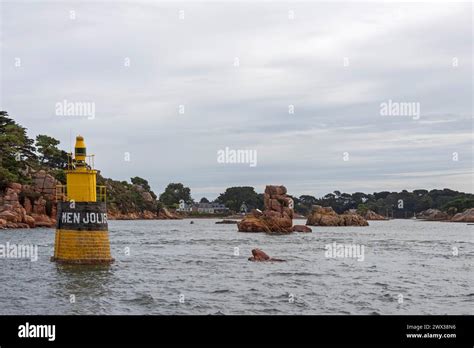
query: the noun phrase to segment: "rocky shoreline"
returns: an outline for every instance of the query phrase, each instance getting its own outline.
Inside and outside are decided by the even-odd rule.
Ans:
[[[157,212],[147,211],[122,212],[109,208],[108,215],[108,220],[158,220],[210,218],[224,218],[224,220],[216,223],[237,224],[239,232],[291,233],[296,232],[311,232],[310,226],[368,226],[368,220],[387,220],[387,218],[369,210],[360,215],[354,208],[338,215],[331,207],[314,206],[306,221],[306,225],[293,225],[292,220],[297,217],[292,208],[293,202],[284,186],[274,186],[268,185],[265,190],[264,201],[265,208],[263,212],[255,210],[245,216],[239,215],[223,216],[188,216],[178,214],[163,207]],[[61,183],[42,169],[38,171],[29,173],[31,180],[31,184],[10,183],[0,194],[0,229],[33,228],[42,227],[51,228],[56,225],[56,185]],[[474,223],[474,207],[461,212],[452,209],[446,212],[435,209],[429,209],[418,214],[416,218],[420,220],[435,221]]]
[[[2,193],[0,193],[0,229],[35,228],[41,227],[52,228],[56,225],[57,204],[56,195],[56,185],[62,184],[52,176],[43,170],[35,172],[31,172],[31,184],[9,183]],[[112,210],[108,210],[108,220],[146,220],[181,219],[182,217],[175,213],[171,212],[164,207],[157,212],[148,211],[124,213]]]
[[[453,222],[474,223],[474,208],[471,208],[459,213],[455,212],[443,212],[437,209],[429,209],[417,214],[416,219],[428,221],[436,221]]]
[[[171,212],[167,208],[163,208],[157,213],[149,211],[140,212],[122,213],[114,211],[108,211],[108,220],[176,220],[184,218],[175,213]]]
[[[0,196],[0,229],[11,228],[16,228],[53,227],[56,223],[56,212],[55,195],[57,180],[42,170],[32,174],[32,185],[24,185],[17,183],[10,183]]]

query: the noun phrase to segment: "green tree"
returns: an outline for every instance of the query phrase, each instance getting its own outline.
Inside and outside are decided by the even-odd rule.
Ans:
[[[6,111],[0,111],[0,169],[0,184],[3,188],[8,183],[12,181],[25,181],[26,177],[24,176],[23,171],[28,166],[33,167],[37,165],[37,159],[34,146],[33,147],[34,141],[27,136],[26,129],[18,124],[12,119],[11,119]]]
[[[230,209],[237,212],[240,211],[241,204],[245,202],[249,210],[250,209],[263,209],[263,194],[260,195],[256,193],[253,187],[245,186],[240,187],[233,187],[227,188],[225,192],[220,194],[216,201],[224,205]]]
[[[206,197],[202,197],[200,200],[200,203],[210,203],[210,202]]]
[[[146,210],[153,212],[158,212],[162,207],[161,203],[156,200],[156,195],[151,191],[145,190],[142,186],[137,184],[140,180],[135,180],[135,183],[131,184],[125,181],[118,181],[103,177],[99,174],[97,177],[97,184],[100,185],[106,186],[107,190],[107,200],[109,208],[112,210],[118,211],[122,213],[131,213],[139,211],[142,212]],[[153,199],[149,201],[149,198],[145,199],[145,192],[150,192]]]
[[[132,178],[131,179],[131,183],[135,185],[141,186],[144,190],[149,191],[151,190],[151,188],[147,180],[137,176]]]
[[[307,206],[311,208],[312,206],[317,204],[317,200],[314,196],[308,195],[301,195],[299,198],[300,203],[303,205]]]
[[[367,205],[365,204],[359,204],[357,208],[357,213],[361,215],[365,215],[369,209]]]
[[[67,168],[68,160],[68,156],[66,152],[62,150],[58,149],[59,141],[52,137],[45,135],[38,135],[36,138],[36,145],[37,151],[39,155],[38,157],[40,161],[41,165],[46,165],[51,168],[63,169]]]
[[[190,188],[186,187],[181,183],[169,183],[164,192],[160,195],[159,200],[166,206],[172,207],[174,204],[178,204],[181,199],[188,203],[188,204],[192,202],[191,193]]]
[[[149,192],[154,201],[155,200],[157,199],[157,195],[152,191],[150,186],[147,180],[137,176],[132,178],[131,179],[132,184],[144,191]]]
[[[443,205],[442,210],[447,211],[451,208],[455,208],[457,212],[461,212],[469,208],[474,207],[474,195],[469,195],[471,196],[459,196],[449,201]],[[450,210],[453,211],[452,209]]]
[[[313,206],[314,205],[318,204],[318,200],[313,196],[309,195],[302,195],[298,198],[293,198],[294,202],[294,209],[296,213],[303,215],[308,215],[310,212]]]
[[[415,194],[417,196],[423,196],[428,194],[428,190],[424,189],[419,189],[417,190],[413,190],[413,194]]]

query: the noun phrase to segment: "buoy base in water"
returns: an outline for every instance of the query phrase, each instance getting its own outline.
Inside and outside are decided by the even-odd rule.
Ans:
[[[59,263],[64,264],[74,264],[81,265],[110,264],[116,261],[114,260],[116,259],[82,259],[84,260],[76,259],[72,260],[68,259],[60,259],[53,257],[55,256],[51,257],[50,261]]]

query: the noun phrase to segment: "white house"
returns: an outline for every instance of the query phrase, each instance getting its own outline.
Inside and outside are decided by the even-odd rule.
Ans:
[[[179,202],[179,206],[176,211],[183,212],[189,212],[208,213],[212,214],[227,213],[229,210],[225,205],[217,203],[201,203],[187,204],[184,200],[180,200]]]

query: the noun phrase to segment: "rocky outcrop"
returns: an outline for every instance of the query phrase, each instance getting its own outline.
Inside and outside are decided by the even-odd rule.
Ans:
[[[430,221],[446,221],[450,219],[450,217],[448,214],[437,209],[429,209],[417,214],[416,218],[418,219],[422,219]]]
[[[61,183],[52,176],[45,172],[45,170],[41,170],[32,174],[33,187],[35,191],[40,193],[47,198],[51,199],[55,199],[56,190],[56,186]]]
[[[252,252],[252,256],[248,258],[249,261],[260,262],[266,261],[275,262],[284,262],[285,260],[280,259],[272,258],[260,249],[253,249]]]
[[[307,225],[318,226],[368,226],[367,220],[357,214],[351,212],[347,212],[343,214],[338,214],[330,207],[324,207],[317,205],[315,205],[307,220]]]
[[[256,210],[253,211],[242,219],[238,224],[238,230],[241,232],[256,232],[277,233],[292,233],[293,205],[293,200],[286,195],[287,191],[286,187],[282,186],[274,186],[268,185],[265,190],[264,199],[265,210],[263,212]]]
[[[32,214],[32,218],[34,219],[34,226],[32,227],[45,227],[50,228],[55,226],[56,224],[56,218],[53,218],[43,214]]]
[[[161,208],[158,213],[157,215],[158,219],[182,219],[182,217],[178,214],[174,212],[169,211],[167,208]]]
[[[292,229],[294,233],[295,232],[300,232],[307,233],[312,232],[311,228],[305,225],[294,225]]]
[[[389,220],[383,216],[378,214],[371,210],[367,210],[367,212],[366,213],[362,215],[366,220]]]
[[[292,224],[286,219],[281,217],[277,217],[267,216],[257,212],[252,212],[248,215],[237,224],[239,232],[265,232],[270,234],[283,233],[283,234],[292,232]]]
[[[142,199],[145,203],[147,208],[146,207],[143,211],[137,210],[126,212],[122,211],[114,205],[108,206],[108,220],[158,220],[181,219],[182,217],[176,213],[172,212],[165,208],[157,208],[156,201],[151,192],[142,186],[137,184],[133,185],[133,186],[140,195]]]
[[[35,227],[37,226],[37,222],[33,216],[27,215],[26,215],[25,219],[25,223],[31,228]]]
[[[56,179],[42,170],[37,172],[32,173],[32,185],[23,185],[19,183],[10,183],[0,195],[0,228],[22,228],[45,227],[53,227],[55,223],[56,208],[55,199],[56,186],[58,183]]]
[[[51,228],[56,225],[57,202],[56,199],[56,187],[60,182],[43,170],[35,172],[30,170],[31,185],[23,185],[19,183],[10,183],[3,192],[0,192],[0,229],[13,228],[23,228],[46,227]],[[181,219],[179,215],[162,208],[157,212],[153,212],[146,210],[142,212],[121,213],[114,211],[108,211],[109,219],[133,220],[142,219]],[[154,200],[150,193],[143,190],[141,192],[143,200],[148,201]]]
[[[364,213],[360,212],[356,209],[350,209],[346,211],[345,210],[344,214],[357,214],[363,217],[364,219],[369,220],[389,220],[383,216],[378,214],[371,210],[368,210]]]
[[[141,193],[141,195],[144,201],[147,202],[153,202],[154,200],[150,192],[146,191],[145,191]]]
[[[471,223],[474,222],[474,208],[470,208],[461,213],[459,213],[453,216],[451,220],[453,222],[467,222]]]
[[[270,232],[270,230],[267,226],[262,217],[263,213],[256,211],[252,211],[252,212],[246,215],[238,224],[238,231],[241,232]]]

